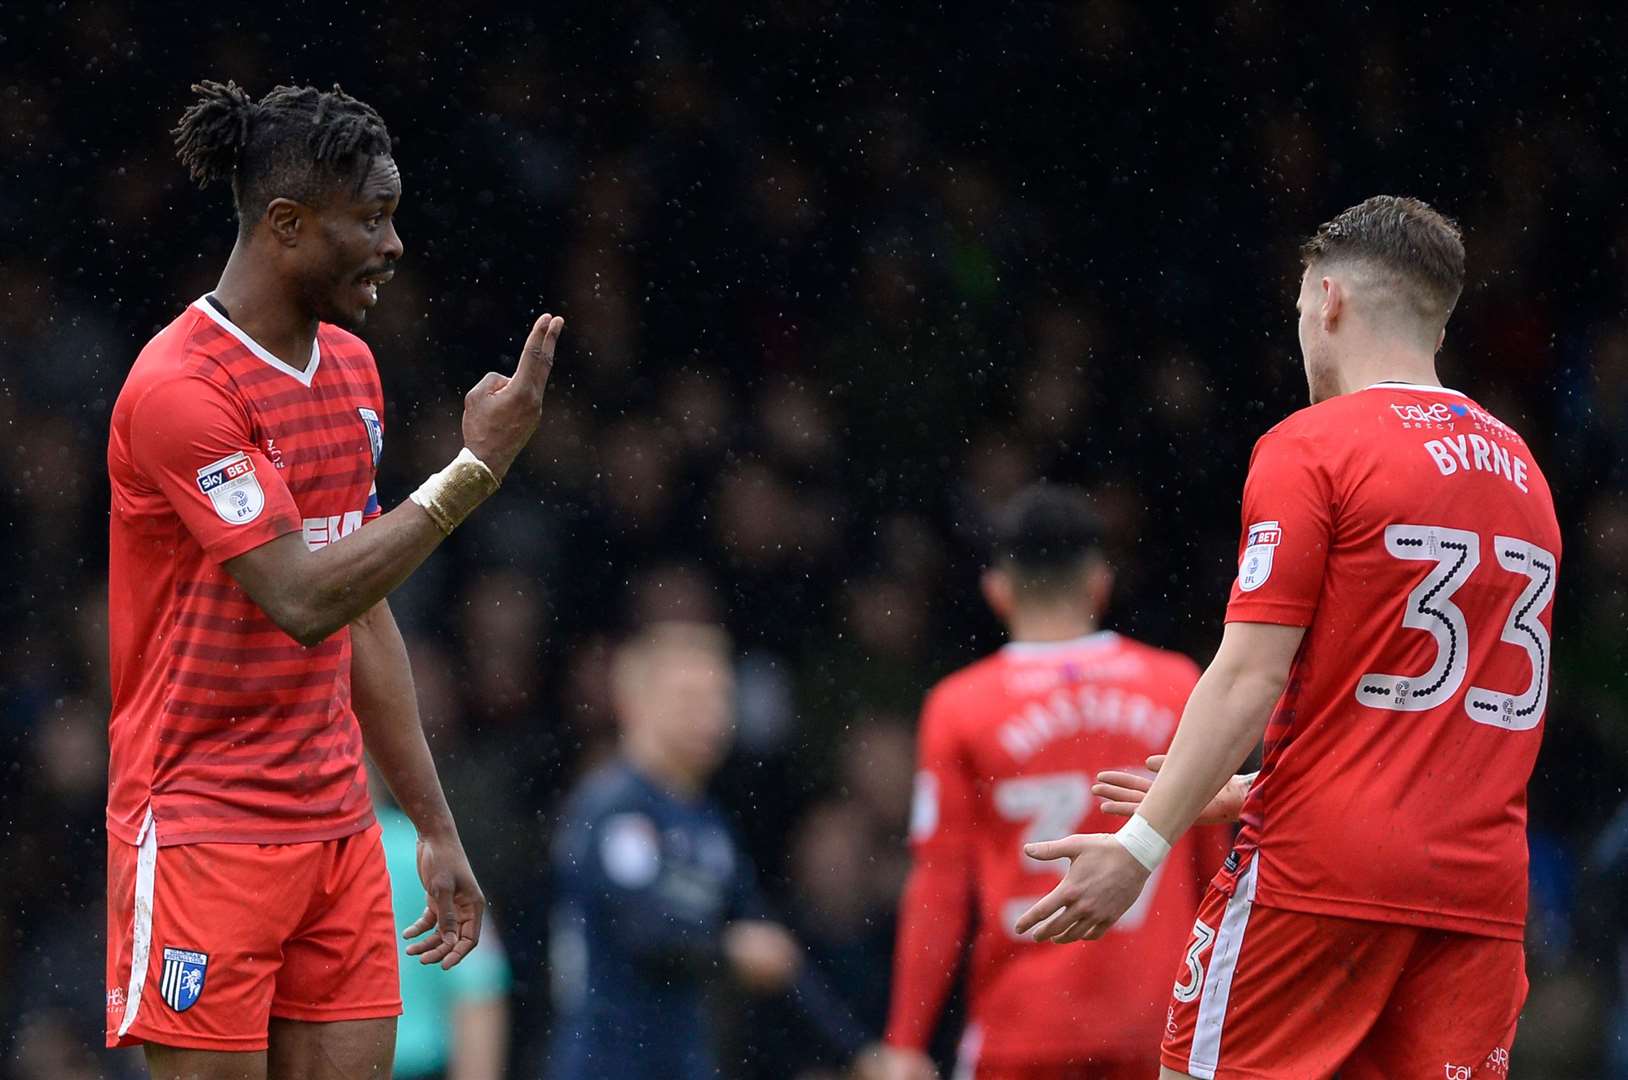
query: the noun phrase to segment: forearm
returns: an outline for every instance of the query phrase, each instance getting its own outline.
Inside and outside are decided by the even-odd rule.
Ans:
[[[406,647],[387,602],[381,600],[352,624],[352,701],[368,754],[396,800],[421,835],[451,835],[456,831],[422,727]]]
[[[1256,664],[1227,653],[1226,647],[1200,679],[1190,697],[1164,763],[1137,812],[1166,840],[1173,843],[1196,821],[1200,813],[1242,765],[1261,738],[1285,683],[1288,665]]]
[[[916,862],[901,898],[886,1042],[890,1045],[923,1051],[930,1041],[959,964],[970,919],[970,874],[965,866],[940,860]]]
[[[407,579],[446,536],[419,505],[405,499],[400,505],[341,540],[312,552],[299,577],[307,617],[320,639],[329,636],[343,626],[358,621]]]
[[[300,643],[309,646],[321,642],[343,626],[361,619],[414,571],[445,536],[423,509],[409,500],[347,536],[311,551],[300,533],[291,532],[223,563],[225,569],[276,625]]]

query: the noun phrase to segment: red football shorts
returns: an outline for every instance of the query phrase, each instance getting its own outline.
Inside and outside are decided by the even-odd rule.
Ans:
[[[1410,1076],[1471,1080],[1507,1077],[1517,1017],[1528,990],[1521,942],[1410,926],[1308,914],[1254,905],[1255,866],[1249,866],[1230,897],[1211,887],[1202,904],[1173,993],[1162,1050],[1163,1065],[1202,1080],[1318,1080],[1339,1074],[1341,1080],[1374,1080]]]
[[[106,1044],[110,1047],[148,1042],[187,1049],[253,1051],[266,1049],[270,1017],[323,1022],[393,1017],[402,1013],[391,893],[378,825],[337,840],[280,845],[205,843],[158,847],[149,821],[138,847],[109,838]]]

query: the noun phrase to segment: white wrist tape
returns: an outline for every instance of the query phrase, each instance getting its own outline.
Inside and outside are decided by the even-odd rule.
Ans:
[[[449,535],[480,503],[498,489],[499,482],[492,470],[465,446],[446,467],[429,477],[408,498],[422,508],[443,533]]]
[[[1115,840],[1129,852],[1133,858],[1151,873],[1158,868],[1171,851],[1171,845],[1139,814],[1134,814],[1114,835]]]

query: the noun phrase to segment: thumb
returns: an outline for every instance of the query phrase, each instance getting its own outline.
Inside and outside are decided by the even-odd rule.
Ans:
[[[1058,840],[1033,842],[1024,845],[1024,853],[1031,858],[1041,861],[1047,861],[1062,858],[1072,858],[1077,852],[1077,845],[1073,837],[1069,837]]]

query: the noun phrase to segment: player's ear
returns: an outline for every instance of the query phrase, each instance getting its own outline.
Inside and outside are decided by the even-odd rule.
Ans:
[[[1004,624],[1009,621],[1013,605],[1013,585],[1009,574],[1000,568],[992,567],[985,570],[980,579],[980,588],[986,603],[998,620]]]
[[[1435,347],[1435,352],[1439,353],[1445,342],[1445,325],[1438,335],[1438,338]]]
[[[278,243],[291,248],[297,244],[305,209],[299,202],[279,196],[268,204],[264,219],[264,223]]]
[[[1337,279],[1326,276],[1321,279],[1320,286],[1322,297],[1320,316],[1325,331],[1332,330],[1343,310],[1345,299],[1343,287]]]
[[[1083,583],[1087,601],[1093,614],[1099,618],[1106,610],[1111,597],[1114,580],[1113,570],[1105,560],[1099,558],[1092,561]]]

